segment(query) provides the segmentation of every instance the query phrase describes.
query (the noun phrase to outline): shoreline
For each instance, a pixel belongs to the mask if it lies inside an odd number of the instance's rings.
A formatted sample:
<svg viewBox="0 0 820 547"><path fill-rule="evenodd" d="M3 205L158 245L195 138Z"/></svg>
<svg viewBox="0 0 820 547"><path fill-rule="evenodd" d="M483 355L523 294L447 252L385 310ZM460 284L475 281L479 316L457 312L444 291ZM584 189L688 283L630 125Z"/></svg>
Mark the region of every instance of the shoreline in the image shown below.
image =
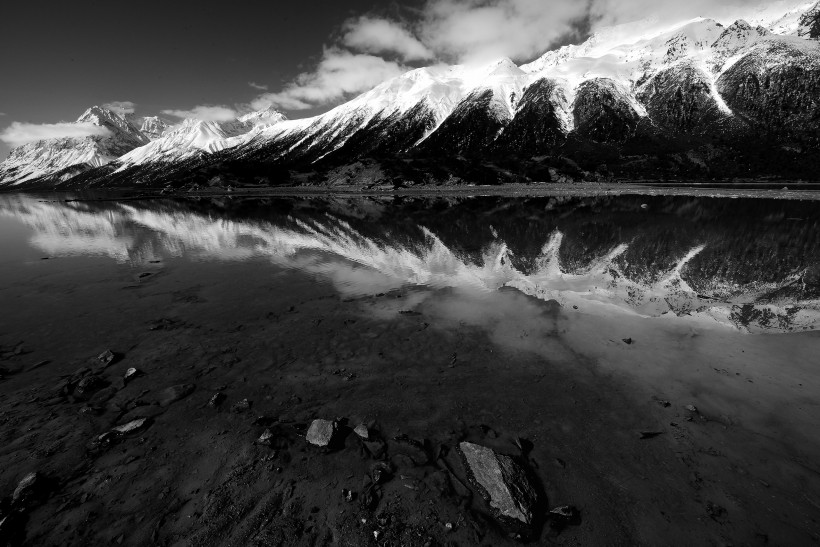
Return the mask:
<svg viewBox="0 0 820 547"><path fill-rule="evenodd" d="M25 190L15 191L0 189L0 193L19 193L40 196L60 194L77 195L72 199L62 201L96 201L150 199L217 197L245 197L258 198L283 196L432 197L448 196L457 197L527 197L574 196L581 197L606 195L689 196L727 198L752 198L775 199L820 200L820 183L809 182L795 183L779 183L761 182L739 183L695 182L685 184L654 182L602 183L583 182L577 183L520 184L497 186L462 186L403 188L373 188L342 186L332 187L316 187L294 186L225 189L221 188L182 191L178 190L163 193L164 189L139 187L53 191Z"/></svg>

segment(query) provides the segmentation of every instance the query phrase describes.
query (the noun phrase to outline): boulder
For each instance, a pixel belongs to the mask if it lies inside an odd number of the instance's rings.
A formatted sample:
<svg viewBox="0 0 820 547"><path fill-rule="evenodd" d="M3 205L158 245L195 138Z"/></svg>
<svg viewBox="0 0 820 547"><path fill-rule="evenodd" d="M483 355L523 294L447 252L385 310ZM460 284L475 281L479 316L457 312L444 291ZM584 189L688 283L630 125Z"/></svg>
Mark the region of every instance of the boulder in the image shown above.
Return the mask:
<svg viewBox="0 0 820 547"><path fill-rule="evenodd" d="M470 480L490 506L494 515L500 522L518 533L526 533L533 524L534 508L537 502L537 494L522 467L510 456L499 454L489 448L468 442L460 442L459 449L468 470Z"/></svg>

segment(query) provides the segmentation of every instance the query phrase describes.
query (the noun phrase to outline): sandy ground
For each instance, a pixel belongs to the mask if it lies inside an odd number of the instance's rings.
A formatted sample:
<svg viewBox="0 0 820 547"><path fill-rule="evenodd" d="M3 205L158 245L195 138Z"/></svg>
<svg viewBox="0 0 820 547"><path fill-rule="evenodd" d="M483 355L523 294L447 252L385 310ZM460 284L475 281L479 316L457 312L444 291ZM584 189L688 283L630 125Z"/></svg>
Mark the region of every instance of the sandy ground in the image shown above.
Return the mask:
<svg viewBox="0 0 820 547"><path fill-rule="evenodd" d="M487 293L411 288L379 295L343 296L329 283L259 261L225 263L167 260L142 271L101 258L43 260L26 254L25 267L3 272L8 283L0 289L0 366L8 371L0 385L0 496L10 496L26 473L39 472L44 485L25 514L4 528L9 544L58 545L514 545L492 518L485 502L471 488L454 447L466 438L522 459L540 491L539 516L556 506L570 503L580 509L581 521L559 529L541 518L534 544L589 545L809 545L820 542L820 410L819 332L756 336L697 321L643 318L601 305L574 311L511 290ZM369 489L373 458L354 434L331 451L306 444L304 433L312 418L343 418L353 425L364 421L386 441L382 458L392 466L392 480ZM137 417L151 417L150 426L107 443L93 442L98 436ZM65 394L66 380L98 375L101 388L85 397ZM93 360L108 348L119 358L106 368ZM185 384L187 395L169 402L165 389ZM272 447L253 443L266 428L275 434ZM144 374L126 383L120 379L130 366ZM227 396L217 408L207 405L217 391ZM642 430L661 434L642 440ZM251 409L234 408L247 398Z"/></svg>

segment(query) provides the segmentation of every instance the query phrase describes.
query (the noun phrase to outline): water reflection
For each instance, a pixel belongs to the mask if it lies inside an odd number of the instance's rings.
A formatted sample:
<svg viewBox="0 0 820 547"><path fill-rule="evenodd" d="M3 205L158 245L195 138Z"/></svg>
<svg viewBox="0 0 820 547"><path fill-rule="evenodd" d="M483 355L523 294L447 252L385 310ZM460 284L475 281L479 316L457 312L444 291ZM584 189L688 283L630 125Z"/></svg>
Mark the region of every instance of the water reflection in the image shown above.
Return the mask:
<svg viewBox="0 0 820 547"><path fill-rule="evenodd" d="M104 256L136 266L167 258L229 261L263 259L328 280L345 296L372 295L411 285L492 293L508 286L536 298L599 314L624 313L695 320L756 331L815 329L820 321L820 214L810 202L679 197L532 198L342 199L323 198L229 199L177 201L57 202L15 195L0 197L0 214L28 226L33 232L26 243L51 256Z"/></svg>

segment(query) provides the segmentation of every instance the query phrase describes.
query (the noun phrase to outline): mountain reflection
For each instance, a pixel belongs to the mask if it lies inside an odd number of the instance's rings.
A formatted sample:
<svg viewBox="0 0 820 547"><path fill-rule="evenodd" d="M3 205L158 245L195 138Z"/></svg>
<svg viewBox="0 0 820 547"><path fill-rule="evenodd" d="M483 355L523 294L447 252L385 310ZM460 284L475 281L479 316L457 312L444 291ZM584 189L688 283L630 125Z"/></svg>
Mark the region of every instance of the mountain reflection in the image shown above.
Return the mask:
<svg viewBox="0 0 820 547"><path fill-rule="evenodd" d="M820 312L820 215L810 203L792 201L705 199L688 197L510 198L356 198L205 199L181 201L49 202L26 196L0 196L0 214L19 220L34 231L28 244L52 256L99 255L135 265L165 258L232 261L264 258L281 267L295 269L329 280L345 296L374 294L409 285L493 291L509 286L538 299L554 299L562 305L670 317L691 316L755 331L817 328Z"/></svg>

